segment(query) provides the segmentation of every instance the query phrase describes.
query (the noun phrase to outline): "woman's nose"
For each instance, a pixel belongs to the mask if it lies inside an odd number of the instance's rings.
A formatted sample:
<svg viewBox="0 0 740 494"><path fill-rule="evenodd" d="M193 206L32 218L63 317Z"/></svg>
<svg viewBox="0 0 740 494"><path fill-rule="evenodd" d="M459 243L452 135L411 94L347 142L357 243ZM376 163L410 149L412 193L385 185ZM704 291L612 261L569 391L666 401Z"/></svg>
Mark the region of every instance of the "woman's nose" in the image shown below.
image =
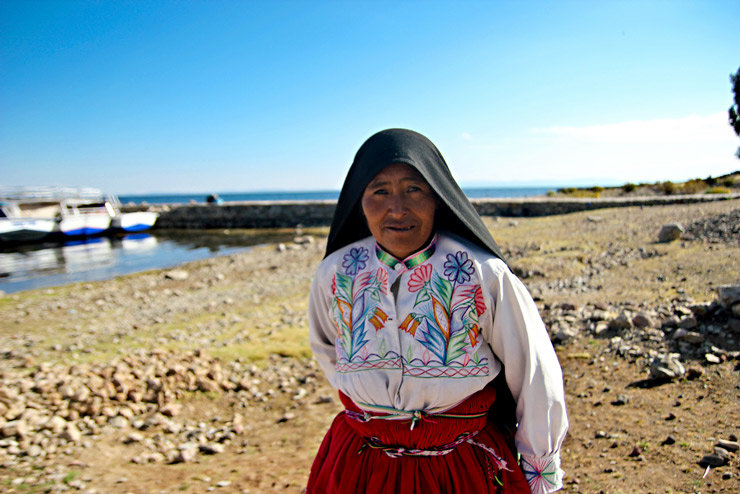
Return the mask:
<svg viewBox="0 0 740 494"><path fill-rule="evenodd" d="M400 214L407 210L407 206L406 202L408 200L402 196L404 195L398 194L394 194L390 196L390 202L389 209L391 213Z"/></svg>

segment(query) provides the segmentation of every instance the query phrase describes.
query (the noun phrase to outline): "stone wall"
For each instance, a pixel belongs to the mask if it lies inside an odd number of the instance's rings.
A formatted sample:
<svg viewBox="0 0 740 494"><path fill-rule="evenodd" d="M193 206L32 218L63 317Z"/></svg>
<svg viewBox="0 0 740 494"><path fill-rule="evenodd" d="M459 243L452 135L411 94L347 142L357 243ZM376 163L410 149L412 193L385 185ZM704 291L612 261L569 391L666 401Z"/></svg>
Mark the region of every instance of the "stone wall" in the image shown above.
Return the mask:
<svg viewBox="0 0 740 494"><path fill-rule="evenodd" d="M220 205L195 204L169 205L163 208L156 228L195 229L248 228L270 228L304 226L326 226L330 224L337 201L328 201L267 201L231 202ZM614 207L680 204L707 202L740 198L740 194L730 194L714 195L702 194L695 195L600 198L553 198L547 197L503 199L475 199L471 201L482 216L523 217L543 216Z"/></svg>

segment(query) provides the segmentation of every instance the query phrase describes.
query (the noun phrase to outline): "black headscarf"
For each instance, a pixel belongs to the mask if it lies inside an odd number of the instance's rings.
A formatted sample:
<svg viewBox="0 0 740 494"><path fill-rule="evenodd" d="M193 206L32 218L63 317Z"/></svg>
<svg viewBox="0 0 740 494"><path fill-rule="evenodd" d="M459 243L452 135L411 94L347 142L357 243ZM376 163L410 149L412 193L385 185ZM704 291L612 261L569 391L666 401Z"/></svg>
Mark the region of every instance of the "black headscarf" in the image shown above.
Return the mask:
<svg viewBox="0 0 740 494"><path fill-rule="evenodd" d="M423 177L441 200L435 218L435 231L446 230L456 234L478 245L503 260L503 255L473 206L455 181L442 155L431 141L419 133L404 129L388 129L371 136L359 149L349 170L339 197L329 234L326 252L327 256L341 247L371 235L361 211L361 199L367 185L378 173L391 164L402 163L414 167Z"/></svg>

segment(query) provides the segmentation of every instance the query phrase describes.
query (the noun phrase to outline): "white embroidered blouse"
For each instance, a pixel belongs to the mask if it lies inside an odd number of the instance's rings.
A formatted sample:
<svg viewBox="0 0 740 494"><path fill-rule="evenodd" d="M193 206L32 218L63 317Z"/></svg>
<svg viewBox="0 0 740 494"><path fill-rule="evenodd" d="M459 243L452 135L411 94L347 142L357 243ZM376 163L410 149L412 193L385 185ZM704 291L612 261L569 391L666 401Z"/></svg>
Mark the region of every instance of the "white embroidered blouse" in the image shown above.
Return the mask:
<svg viewBox="0 0 740 494"><path fill-rule="evenodd" d="M331 384L346 394L360 407L372 411L389 409L440 413L453 407L492 381L505 365L507 384L515 399L518 425L515 441L521 457L521 465L533 493L552 492L562 487L559 451L568 427L561 369L538 310L526 288L501 260L466 240L448 233L439 233L428 247L404 260L398 260L380 248L371 236L333 252L319 266L311 288L309 315L311 349Z"/></svg>

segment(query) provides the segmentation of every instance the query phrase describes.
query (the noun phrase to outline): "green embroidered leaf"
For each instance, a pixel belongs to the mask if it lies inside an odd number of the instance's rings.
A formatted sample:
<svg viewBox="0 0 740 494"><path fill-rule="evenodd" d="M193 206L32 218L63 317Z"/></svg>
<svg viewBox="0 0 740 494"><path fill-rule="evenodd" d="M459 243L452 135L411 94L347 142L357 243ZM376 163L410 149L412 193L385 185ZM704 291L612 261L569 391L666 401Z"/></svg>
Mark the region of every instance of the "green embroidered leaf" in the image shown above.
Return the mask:
<svg viewBox="0 0 740 494"><path fill-rule="evenodd" d="M412 347L411 343L408 347L406 354L406 361L409 362L411 361L413 357Z"/></svg>
<svg viewBox="0 0 740 494"><path fill-rule="evenodd" d="M434 273L434 286L439 297L441 302L442 302L449 314L450 310L453 288L452 284L448 280L441 278L438 274Z"/></svg>
<svg viewBox="0 0 740 494"><path fill-rule="evenodd" d="M446 364L464 355L467 344L467 332L459 331L451 337L448 346Z"/></svg>
<svg viewBox="0 0 740 494"><path fill-rule="evenodd" d="M477 365L479 365L481 360L481 358L479 354L480 353L476 351L473 355L471 360Z"/></svg>
<svg viewBox="0 0 740 494"><path fill-rule="evenodd" d="M424 289L423 289L418 292L414 305L414 307L415 307L422 303L427 301L431 298L428 292L428 290Z"/></svg>
<svg viewBox="0 0 740 494"><path fill-rule="evenodd" d="M336 291L339 296L340 294L342 298L350 302L353 299L352 294L353 277L348 276L340 273L336 273L335 279L336 281Z"/></svg>

